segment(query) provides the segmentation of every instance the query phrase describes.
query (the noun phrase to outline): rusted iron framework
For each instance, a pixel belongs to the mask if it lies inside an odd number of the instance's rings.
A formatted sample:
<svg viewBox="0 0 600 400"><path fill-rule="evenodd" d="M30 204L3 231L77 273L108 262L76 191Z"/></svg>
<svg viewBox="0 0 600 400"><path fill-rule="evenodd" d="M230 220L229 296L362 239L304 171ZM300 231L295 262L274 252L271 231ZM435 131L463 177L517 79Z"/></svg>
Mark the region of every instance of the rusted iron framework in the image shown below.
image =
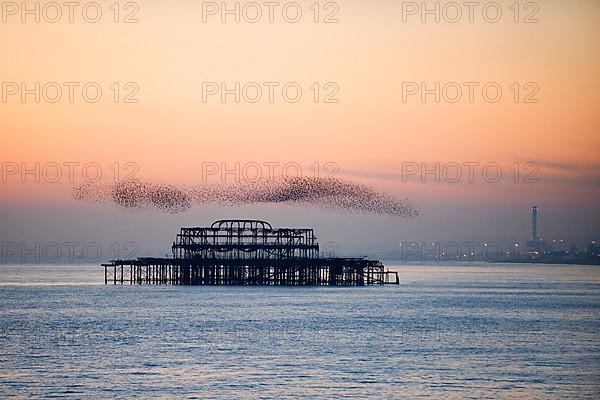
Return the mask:
<svg viewBox="0 0 600 400"><path fill-rule="evenodd" d="M105 283L196 285L293 285L312 286L316 285L357 286L392 283L400 283L397 272L385 270L382 262L360 258L319 257L319 244L312 229L281 228L275 229L267 222L252 220L222 220L214 222L210 227L182 228L172 246L173 258L139 258L135 260L114 260L104 265Z"/></svg>

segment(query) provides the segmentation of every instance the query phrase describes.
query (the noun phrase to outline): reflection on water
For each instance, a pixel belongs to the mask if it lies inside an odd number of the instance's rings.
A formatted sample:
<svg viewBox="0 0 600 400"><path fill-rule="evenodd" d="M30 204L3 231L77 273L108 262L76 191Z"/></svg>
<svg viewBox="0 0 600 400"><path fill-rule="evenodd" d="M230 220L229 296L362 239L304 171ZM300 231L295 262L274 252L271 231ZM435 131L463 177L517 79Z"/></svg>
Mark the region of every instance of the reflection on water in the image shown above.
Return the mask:
<svg viewBox="0 0 600 400"><path fill-rule="evenodd" d="M456 398L592 398L600 395L600 267L476 265L472 266L399 267L402 286L351 288L103 286L103 271L97 267L44 267L38 266L0 267L0 398L199 398Z"/></svg>

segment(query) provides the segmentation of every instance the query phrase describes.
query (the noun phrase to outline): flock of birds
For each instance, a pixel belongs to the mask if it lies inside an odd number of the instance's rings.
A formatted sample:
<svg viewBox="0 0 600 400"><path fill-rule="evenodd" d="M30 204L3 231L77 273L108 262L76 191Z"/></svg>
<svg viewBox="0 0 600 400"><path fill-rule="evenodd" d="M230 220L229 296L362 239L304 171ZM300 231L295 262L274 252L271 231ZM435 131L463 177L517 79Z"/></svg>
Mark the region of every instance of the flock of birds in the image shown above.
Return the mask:
<svg viewBox="0 0 600 400"><path fill-rule="evenodd" d="M334 211L377 214L406 218L417 216L418 212L406 199L402 200L378 191L366 185L338 178L328 177L281 177L251 182L228 184L209 184L186 186L150 183L135 179L110 184L104 183L86 183L75 186L72 193L75 199L89 202L110 203L123 208L136 209L154 208L169 213L179 213L198 205L239 206L272 203L282 203L300 206L315 206Z"/></svg>

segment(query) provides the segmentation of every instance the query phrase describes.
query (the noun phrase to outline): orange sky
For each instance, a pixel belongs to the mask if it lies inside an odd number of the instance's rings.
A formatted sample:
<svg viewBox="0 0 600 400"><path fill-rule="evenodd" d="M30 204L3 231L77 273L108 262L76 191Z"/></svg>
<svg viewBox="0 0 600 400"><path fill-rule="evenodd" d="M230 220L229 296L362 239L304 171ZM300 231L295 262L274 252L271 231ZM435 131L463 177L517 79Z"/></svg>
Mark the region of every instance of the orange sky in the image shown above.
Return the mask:
<svg viewBox="0 0 600 400"><path fill-rule="evenodd" d="M559 205L567 189L571 194L565 205L574 201L593 207L598 179L600 64L599 3L595 1L539 1L538 24L514 23L510 1L499 1L504 13L501 22L490 24L476 11L475 22L420 22L418 14L403 23L401 1L339 1L338 24L313 23L310 1L299 1L304 13L300 23L286 23L276 11L274 24L266 21L266 15L259 23L221 23L217 14L202 23L202 2L139 1L138 24L113 23L112 1L101 1L103 16L97 24L86 23L76 10L74 22L19 22L20 15L6 15L7 22L0 23L1 82L25 82L32 87L35 82L98 82L103 89L103 98L93 105L84 101L76 90L74 104L63 99L57 103L21 101L16 94L0 104L0 158L4 162L97 162L104 166L131 161L140 165L139 176L152 181L198 184L201 162L297 162L304 166L335 161L341 174L419 201L433 202L441 196L463 200L492 198L510 204L522 200L523 188L510 184L487 186L480 182L474 186L403 184L392 177L400 172L402 162L497 162L507 167L516 162L539 162L541 182L529 190L537 197ZM278 91L274 103L220 102L217 96L202 103L202 82L260 82L298 82L304 91L302 99L294 105L283 101ZM503 89L503 98L496 104L487 103L477 91L474 103L421 102L417 96L402 103L402 83L497 82ZM66 185L46 185L36 189L17 184L2 184L6 198L19 199L35 193L38 200L62 198ZM335 82L339 87L336 104L313 103L309 87L315 82ZM139 88L136 104L113 103L109 87L115 82L135 82ZM539 87L538 104L514 103L510 89L514 82L535 82ZM570 167L552 168L547 165L552 162Z"/></svg>

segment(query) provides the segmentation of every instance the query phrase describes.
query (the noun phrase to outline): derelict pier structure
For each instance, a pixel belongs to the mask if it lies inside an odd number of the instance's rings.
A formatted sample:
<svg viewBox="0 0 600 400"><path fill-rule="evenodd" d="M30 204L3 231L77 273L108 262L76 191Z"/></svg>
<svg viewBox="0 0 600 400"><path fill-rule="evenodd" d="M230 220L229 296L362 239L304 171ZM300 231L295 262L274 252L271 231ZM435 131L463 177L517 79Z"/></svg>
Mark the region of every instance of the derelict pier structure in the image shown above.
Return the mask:
<svg viewBox="0 0 600 400"><path fill-rule="evenodd" d="M319 251L319 245L312 229L288 228L273 228L268 222L253 220L221 220L213 223L210 227L182 228L172 246L173 257L163 258L140 258L133 260L114 260L104 265L105 284L161 284L184 285L266 285L315 286L319 285L352 286L399 284L398 274L394 271L386 271L381 261L359 258L321 257Z"/></svg>

